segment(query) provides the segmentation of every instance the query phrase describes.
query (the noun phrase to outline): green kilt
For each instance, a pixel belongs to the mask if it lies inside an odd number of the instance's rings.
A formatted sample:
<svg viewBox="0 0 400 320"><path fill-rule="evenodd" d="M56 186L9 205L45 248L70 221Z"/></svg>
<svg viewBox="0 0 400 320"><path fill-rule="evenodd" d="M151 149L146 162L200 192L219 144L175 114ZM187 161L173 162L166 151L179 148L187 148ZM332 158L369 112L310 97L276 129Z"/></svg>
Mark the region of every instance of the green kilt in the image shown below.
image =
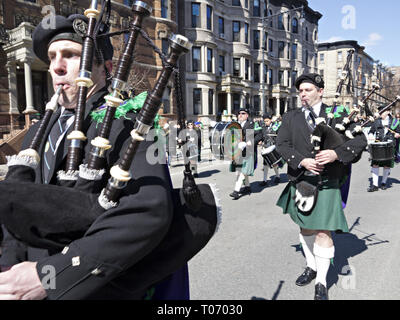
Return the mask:
<svg viewBox="0 0 400 320"><path fill-rule="evenodd" d="M244 158L240 158L241 162L240 164L233 161L231 163L230 168L230 172L234 172L238 169L236 168L241 168L241 172L245 175L249 176L253 176L254 172L254 156L252 155Z"/></svg>
<svg viewBox="0 0 400 320"><path fill-rule="evenodd" d="M339 179L333 179L328 181L326 178L323 178L322 188L319 189L317 201L311 213L306 215L302 214L298 209L293 198L295 197L296 190L294 182L289 182L278 200L277 205L283 209L283 213L285 214L289 213L292 220L302 228L314 230L328 230L333 231L340 230L343 232L349 232L348 227L342 206L342 202ZM308 182L317 185L318 177L303 177Z"/></svg>

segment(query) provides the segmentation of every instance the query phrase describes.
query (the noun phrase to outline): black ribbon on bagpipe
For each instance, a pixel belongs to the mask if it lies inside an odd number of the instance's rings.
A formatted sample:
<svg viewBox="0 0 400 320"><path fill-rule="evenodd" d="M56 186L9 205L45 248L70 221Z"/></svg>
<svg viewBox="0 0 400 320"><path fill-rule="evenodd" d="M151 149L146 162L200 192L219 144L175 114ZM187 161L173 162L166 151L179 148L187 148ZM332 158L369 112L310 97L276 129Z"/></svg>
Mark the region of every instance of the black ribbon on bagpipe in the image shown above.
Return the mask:
<svg viewBox="0 0 400 320"><path fill-rule="evenodd" d="M5 180L0 182L0 221L15 238L30 246L47 249L51 252L58 252L71 242L83 236L91 224L101 215L107 211L99 202L100 197L97 191L93 192L93 185L86 183L76 183L74 188L58 185L38 184L34 183L34 169L25 165L11 165L8 170ZM149 279L156 280L150 272L155 272L160 279L172 273L187 262L207 244L216 230L220 207L214 194L214 189L208 184L193 185L194 180L192 176L188 174L191 189L185 190L185 181L182 189L173 189L171 194L174 205L174 212L170 228L162 242L138 264L138 268L142 273L138 280L138 286L148 285ZM152 97L151 92L137 118L135 125L142 121L137 127L140 131L145 124L153 123L154 118L158 111L161 97ZM168 65L168 57L161 55L165 68L169 68L168 73L178 69L173 65ZM145 261L158 261L157 265L153 265L147 269L142 267ZM163 91L158 80L155 90ZM166 85L169 79L162 79L162 85ZM179 54L184 53L182 48L178 48ZM131 162L135 153L129 155ZM179 47L179 43L172 43L173 46ZM162 54L158 47L157 52ZM139 30L142 35L144 30Z"/></svg>

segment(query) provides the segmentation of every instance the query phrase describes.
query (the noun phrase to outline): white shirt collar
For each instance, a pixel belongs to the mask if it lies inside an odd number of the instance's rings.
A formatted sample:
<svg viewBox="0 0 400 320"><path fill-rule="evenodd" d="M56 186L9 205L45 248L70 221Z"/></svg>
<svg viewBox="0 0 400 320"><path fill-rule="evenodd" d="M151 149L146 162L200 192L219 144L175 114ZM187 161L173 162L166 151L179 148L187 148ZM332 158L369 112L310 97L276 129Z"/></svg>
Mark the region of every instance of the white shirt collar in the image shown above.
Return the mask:
<svg viewBox="0 0 400 320"><path fill-rule="evenodd" d="M313 106L311 107L316 115L319 116L321 110L322 102L321 100L320 102L319 102ZM308 114L309 110L306 109L308 108L302 107L304 112L305 110Z"/></svg>

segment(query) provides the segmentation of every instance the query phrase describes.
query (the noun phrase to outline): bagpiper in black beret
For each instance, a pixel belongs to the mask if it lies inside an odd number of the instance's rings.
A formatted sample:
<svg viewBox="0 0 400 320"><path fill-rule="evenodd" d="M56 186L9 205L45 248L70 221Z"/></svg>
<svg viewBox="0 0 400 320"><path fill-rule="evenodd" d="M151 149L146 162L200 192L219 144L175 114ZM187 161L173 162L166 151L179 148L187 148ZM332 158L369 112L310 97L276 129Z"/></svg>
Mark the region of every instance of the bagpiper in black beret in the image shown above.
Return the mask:
<svg viewBox="0 0 400 320"><path fill-rule="evenodd" d="M304 74L298 77L295 82L295 86L298 90L300 85L300 84L304 82L313 84L318 87L320 88L324 88L324 81L322 77L322 76L316 73L307 73L309 74Z"/></svg>
<svg viewBox="0 0 400 320"><path fill-rule="evenodd" d="M48 49L51 43L57 40L68 40L83 44L83 37L86 33L88 22L88 18L81 14L72 14L68 18L58 15L55 16L55 27L47 24L45 19L43 19L33 32L32 36L33 44L33 50L37 57L45 63L49 64L48 55ZM97 40L98 48L102 51L104 60L111 60L113 56L113 48L109 38L108 37L104 37ZM99 34L106 33L108 30L108 26L102 24L100 28Z"/></svg>

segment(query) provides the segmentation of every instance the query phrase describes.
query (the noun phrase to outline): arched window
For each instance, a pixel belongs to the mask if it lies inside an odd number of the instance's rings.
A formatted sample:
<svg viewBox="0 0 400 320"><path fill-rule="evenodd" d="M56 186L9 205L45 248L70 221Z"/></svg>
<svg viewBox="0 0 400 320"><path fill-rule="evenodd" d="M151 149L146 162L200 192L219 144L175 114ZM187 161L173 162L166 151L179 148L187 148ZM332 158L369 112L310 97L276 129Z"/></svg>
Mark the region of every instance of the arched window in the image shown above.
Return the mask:
<svg viewBox="0 0 400 320"><path fill-rule="evenodd" d="M308 29L306 26L305 31L305 40L308 41Z"/></svg>
<svg viewBox="0 0 400 320"><path fill-rule="evenodd" d="M298 32L298 20L297 18L293 18L292 21L292 32L297 34Z"/></svg>

